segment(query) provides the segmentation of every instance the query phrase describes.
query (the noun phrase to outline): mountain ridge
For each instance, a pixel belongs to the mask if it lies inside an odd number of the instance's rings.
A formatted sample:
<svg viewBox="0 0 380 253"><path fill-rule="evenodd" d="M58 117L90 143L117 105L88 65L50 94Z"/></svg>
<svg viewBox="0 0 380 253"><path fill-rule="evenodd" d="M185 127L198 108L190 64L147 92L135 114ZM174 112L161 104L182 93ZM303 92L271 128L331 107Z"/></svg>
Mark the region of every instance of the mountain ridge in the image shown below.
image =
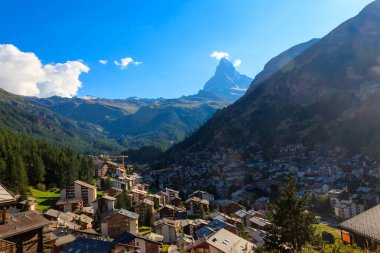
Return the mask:
<svg viewBox="0 0 380 253"><path fill-rule="evenodd" d="M288 71L278 71L259 85L252 86L246 94L232 105L218 112L202 127L193 135L180 144L173 147L169 153L181 152L187 150L195 150L200 147L215 147L236 148L253 143L261 144L266 150L274 150L282 145L300 142L309 145L320 144L343 145L351 152L364 152L379 153L380 147L380 115L378 110L380 102L380 1L377 0L366 7L355 17L344 22L308 49L299 55L290 63L284 66Z"/></svg>

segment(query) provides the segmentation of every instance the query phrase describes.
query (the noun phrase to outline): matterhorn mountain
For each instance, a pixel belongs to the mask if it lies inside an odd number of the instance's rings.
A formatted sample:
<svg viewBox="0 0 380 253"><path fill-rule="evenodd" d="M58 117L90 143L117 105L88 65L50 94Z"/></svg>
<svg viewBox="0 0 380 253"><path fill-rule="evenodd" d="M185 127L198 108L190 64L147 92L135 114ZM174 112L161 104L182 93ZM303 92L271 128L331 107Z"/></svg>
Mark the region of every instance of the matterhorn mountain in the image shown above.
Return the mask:
<svg viewBox="0 0 380 253"><path fill-rule="evenodd" d="M233 64L230 60L226 58L222 58L219 64L216 69L214 76L205 84L203 90L223 99L231 101L235 101L245 94L246 91L252 82L252 78L241 74L237 72Z"/></svg>

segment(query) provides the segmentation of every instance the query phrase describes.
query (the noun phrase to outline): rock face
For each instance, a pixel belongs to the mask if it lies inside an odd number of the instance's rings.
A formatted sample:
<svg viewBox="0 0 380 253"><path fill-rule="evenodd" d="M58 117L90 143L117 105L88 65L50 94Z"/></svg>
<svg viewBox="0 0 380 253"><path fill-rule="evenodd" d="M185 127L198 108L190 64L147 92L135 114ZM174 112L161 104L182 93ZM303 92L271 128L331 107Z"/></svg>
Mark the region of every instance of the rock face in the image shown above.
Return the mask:
<svg viewBox="0 0 380 253"><path fill-rule="evenodd" d="M245 75L243 75L236 71L234 66L232 62L225 58L222 58L219 64L216 69L214 76L205 84L203 90L221 98L232 101L235 101L245 94L252 81L252 79Z"/></svg>
<svg viewBox="0 0 380 253"><path fill-rule="evenodd" d="M261 144L267 149L275 149L281 145L289 143L301 142L307 144L321 144L343 145L350 151L355 151L378 153L380 144L380 1L376 0L355 17L345 22L280 69L274 74L261 81L255 81L249 92L235 103L227 108L215 114L213 118L191 137L173 148L172 152L190 149L201 146L211 146L238 147L253 142Z"/></svg>

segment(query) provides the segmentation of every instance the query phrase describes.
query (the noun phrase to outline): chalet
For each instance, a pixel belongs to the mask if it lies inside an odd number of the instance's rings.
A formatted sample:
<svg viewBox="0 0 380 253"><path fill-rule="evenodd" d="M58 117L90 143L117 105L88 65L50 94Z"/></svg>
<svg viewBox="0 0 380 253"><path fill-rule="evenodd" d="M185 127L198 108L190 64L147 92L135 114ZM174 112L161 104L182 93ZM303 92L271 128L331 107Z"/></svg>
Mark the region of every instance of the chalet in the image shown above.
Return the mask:
<svg viewBox="0 0 380 253"><path fill-rule="evenodd" d="M376 249L380 244L380 205L378 205L349 219L339 224L339 228L341 229L341 235L343 242L350 244L354 243L359 245L362 247L368 247Z"/></svg>
<svg viewBox="0 0 380 253"><path fill-rule="evenodd" d="M62 253L85 253L89 252L98 253L104 253L125 252L136 252L134 251L138 249L136 247L129 245L120 244L116 242L114 242L99 240L90 238L78 237L71 243L64 248L61 252Z"/></svg>
<svg viewBox="0 0 380 253"><path fill-rule="evenodd" d="M356 203L355 201L349 200L342 200L335 204L334 209L335 215L337 219L342 220L348 219L364 211L364 206L361 204Z"/></svg>
<svg viewBox="0 0 380 253"><path fill-rule="evenodd" d="M106 237L110 236L111 237L117 237L122 233L126 231L133 233L138 233L138 221L139 215L133 212L128 211L123 209L116 209L109 212L101 222L101 230L102 236Z"/></svg>
<svg viewBox="0 0 380 253"><path fill-rule="evenodd" d="M123 233L117 237L115 241L122 244L131 245L137 247L141 253L160 253L161 251L162 244L159 242L151 239L145 236L127 232Z"/></svg>
<svg viewBox="0 0 380 253"><path fill-rule="evenodd" d="M188 197L197 197L203 200L206 200L210 202L210 201L214 201L214 195L208 193L204 191L199 191L199 190L194 192Z"/></svg>
<svg viewBox="0 0 380 253"><path fill-rule="evenodd" d="M134 206L134 211L139 215L140 219L140 221L144 221L145 219L145 215L147 214L148 210L153 214L154 208L154 202L148 199L145 199L143 200Z"/></svg>
<svg viewBox="0 0 380 253"><path fill-rule="evenodd" d="M43 252L43 228L49 225L51 223L39 214L34 211L28 211L10 215L6 209L1 210L0 229L0 240L8 241L15 244L17 252Z"/></svg>
<svg viewBox="0 0 380 253"><path fill-rule="evenodd" d="M187 210L187 214L190 215L195 215L201 218L209 211L209 202L208 200L204 200L194 196L192 197L191 197L185 201L185 206Z"/></svg>
<svg viewBox="0 0 380 253"><path fill-rule="evenodd" d="M94 160L94 175L96 178L100 177L104 177L106 174L108 170L108 165L103 163L103 161L99 160Z"/></svg>
<svg viewBox="0 0 380 253"><path fill-rule="evenodd" d="M244 239L224 229L222 229L204 238L202 238L187 246L185 251L189 253L206 252L210 252L229 253L229 252L254 253L255 245Z"/></svg>
<svg viewBox="0 0 380 253"><path fill-rule="evenodd" d="M62 200L69 199L82 199L83 201L83 205L86 206L90 206L92 203L96 198L97 193L96 188L96 186L83 182L79 180L76 180L70 185L66 188L61 190L61 198Z"/></svg>
<svg viewBox="0 0 380 253"><path fill-rule="evenodd" d="M154 208L157 209L162 206L163 206L162 199L160 195L156 194L148 194L147 200L148 199L154 202Z"/></svg>
<svg viewBox="0 0 380 253"><path fill-rule="evenodd" d="M176 220L172 220L164 218L156 222L155 223L153 231L154 232L158 234L163 236L163 242L167 244L173 244L177 243L177 239L180 233L180 221Z"/></svg>
<svg viewBox="0 0 380 253"><path fill-rule="evenodd" d="M167 194L168 196L168 201L171 202L176 199L179 199L179 191L173 190L174 189L165 188L165 189L160 192L162 192Z"/></svg>
<svg viewBox="0 0 380 253"><path fill-rule="evenodd" d="M133 200L134 203L138 203L145 199L147 197L148 193L146 191L142 190L140 190L136 188L137 189L133 189L129 192L133 195L132 201Z"/></svg>
<svg viewBox="0 0 380 253"><path fill-rule="evenodd" d="M157 214L158 218L169 218L173 219L180 213L185 213L186 215L186 209L182 208L179 208L172 205L166 204L168 205L166 205L162 207L157 210Z"/></svg>
<svg viewBox="0 0 380 253"><path fill-rule="evenodd" d="M103 195L95 200L92 204L93 204L94 213L96 213L99 208L100 213L102 214L113 210L115 206L115 202L116 198L107 195Z"/></svg>
<svg viewBox="0 0 380 253"><path fill-rule="evenodd" d="M241 210L245 210L246 208L239 204L235 202L228 200L221 200L217 202L217 209L218 211L228 215L233 214L238 211Z"/></svg>
<svg viewBox="0 0 380 253"><path fill-rule="evenodd" d="M187 219L185 219L180 221L181 228L184 234L191 236L194 236L196 231L202 227L206 226L210 223L208 221L200 219L193 220Z"/></svg>
<svg viewBox="0 0 380 253"><path fill-rule="evenodd" d="M81 211L83 207L83 201L81 198L75 199L61 199L57 201L56 206L57 210L64 212L74 212Z"/></svg>

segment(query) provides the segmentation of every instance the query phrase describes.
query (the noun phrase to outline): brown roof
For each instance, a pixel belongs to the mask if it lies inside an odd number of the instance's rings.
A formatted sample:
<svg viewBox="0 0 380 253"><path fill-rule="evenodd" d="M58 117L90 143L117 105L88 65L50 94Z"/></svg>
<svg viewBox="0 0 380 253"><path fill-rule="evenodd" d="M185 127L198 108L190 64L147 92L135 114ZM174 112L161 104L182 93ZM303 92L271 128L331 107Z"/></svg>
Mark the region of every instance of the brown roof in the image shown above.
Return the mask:
<svg viewBox="0 0 380 253"><path fill-rule="evenodd" d="M74 181L74 183L75 183L85 187L90 188L95 190L96 188L96 186L92 185L82 181L78 180Z"/></svg>
<svg viewBox="0 0 380 253"><path fill-rule="evenodd" d="M61 199L56 202L56 205L73 204L83 201L81 198L76 198L78 199L72 198L74 199Z"/></svg>
<svg viewBox="0 0 380 253"><path fill-rule="evenodd" d="M46 226L51 223L41 215L34 211L25 211L27 212L23 212L11 215L9 219L6 224L2 225L0 225L0 238L7 238L16 235L24 233L32 230Z"/></svg>
<svg viewBox="0 0 380 253"><path fill-rule="evenodd" d="M341 229L350 231L372 239L376 241L380 242L380 205L378 205L345 221L338 225Z"/></svg>

